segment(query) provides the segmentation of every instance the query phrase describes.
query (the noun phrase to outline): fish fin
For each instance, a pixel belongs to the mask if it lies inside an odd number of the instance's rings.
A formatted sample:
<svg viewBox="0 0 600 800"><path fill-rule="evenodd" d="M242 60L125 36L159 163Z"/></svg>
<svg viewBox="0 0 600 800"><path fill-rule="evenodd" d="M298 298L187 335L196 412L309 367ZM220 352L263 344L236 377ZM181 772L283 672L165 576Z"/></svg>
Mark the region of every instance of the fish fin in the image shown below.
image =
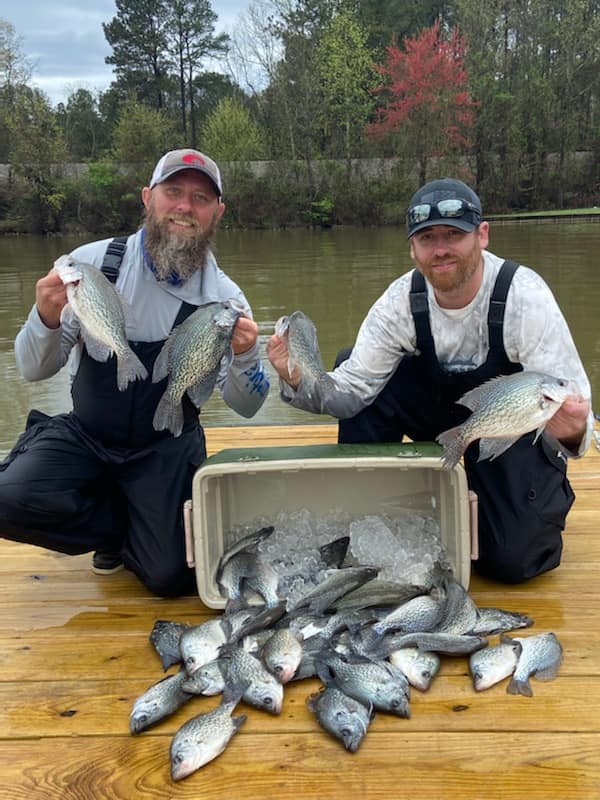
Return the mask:
<svg viewBox="0 0 600 800"><path fill-rule="evenodd" d="M536 443L543 432L545 428L545 423L539 427L536 431L532 444Z"/></svg>
<svg viewBox="0 0 600 800"><path fill-rule="evenodd" d="M490 459L491 460L495 459L511 447L520 437L505 438L481 438L479 446L479 454L478 461Z"/></svg>
<svg viewBox="0 0 600 800"><path fill-rule="evenodd" d="M103 363L109 359L113 352L113 350L107 345L96 338L91 334L80 320L79 322L80 326L81 336L90 357L94 360Z"/></svg>
<svg viewBox="0 0 600 800"><path fill-rule="evenodd" d="M436 440L444 449L442 457L443 464L443 468L449 470L453 468L459 461L466 448L466 444L463 440L462 435L463 431L461 426L457 426L439 434Z"/></svg>
<svg viewBox="0 0 600 800"><path fill-rule="evenodd" d="M503 382L507 376L500 375L490 379L462 395L460 399L456 401L458 404L466 407L473 411L479 406L483 399L487 397L491 388L498 382Z"/></svg>
<svg viewBox="0 0 600 800"><path fill-rule="evenodd" d="M209 374L200 382L188 387L187 393L193 403L197 408L201 408L208 400L214 391L220 368L219 366Z"/></svg>
<svg viewBox="0 0 600 800"><path fill-rule="evenodd" d="M534 695L528 678L522 680L516 679L513 677L507 687L507 693L512 694L518 694L530 697Z"/></svg>
<svg viewBox="0 0 600 800"><path fill-rule="evenodd" d="M238 732L239 729L247 719L247 715L241 714L231 719L232 723L234 727L234 734Z"/></svg>
<svg viewBox="0 0 600 800"><path fill-rule="evenodd" d="M79 320L72 308L69 302L61 309L60 320L60 325L65 324L69 325L76 321L79 324Z"/></svg>
<svg viewBox="0 0 600 800"><path fill-rule="evenodd" d="M156 383L165 378L169 372L169 360L172 347L175 340L175 331L172 331L165 341L155 361L153 369L152 382Z"/></svg>
<svg viewBox="0 0 600 800"><path fill-rule="evenodd" d="M180 435L183 429L184 416L181 402L173 402L166 390L158 404L153 419L153 426L155 430L170 430L172 434L176 437Z"/></svg>
<svg viewBox="0 0 600 800"><path fill-rule="evenodd" d="M559 669L559 663L550 666L542 670L537 671L535 674L536 679L543 681L548 681L553 680L557 676Z"/></svg>
<svg viewBox="0 0 600 800"><path fill-rule="evenodd" d="M117 386L120 391L124 391L130 382L138 379L145 380L148 376L148 372L136 354L129 347L125 353L117 358Z"/></svg>

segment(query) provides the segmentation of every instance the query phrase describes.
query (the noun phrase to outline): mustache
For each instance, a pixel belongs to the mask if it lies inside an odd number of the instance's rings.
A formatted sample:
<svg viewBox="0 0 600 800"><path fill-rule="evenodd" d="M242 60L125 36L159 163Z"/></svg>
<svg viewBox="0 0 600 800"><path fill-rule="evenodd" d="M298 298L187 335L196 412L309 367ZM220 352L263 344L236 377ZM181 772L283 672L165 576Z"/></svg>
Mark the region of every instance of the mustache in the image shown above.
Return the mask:
<svg viewBox="0 0 600 800"><path fill-rule="evenodd" d="M190 215L179 213L174 213L169 215L171 220L187 224L196 229L199 229L200 227L196 219Z"/></svg>

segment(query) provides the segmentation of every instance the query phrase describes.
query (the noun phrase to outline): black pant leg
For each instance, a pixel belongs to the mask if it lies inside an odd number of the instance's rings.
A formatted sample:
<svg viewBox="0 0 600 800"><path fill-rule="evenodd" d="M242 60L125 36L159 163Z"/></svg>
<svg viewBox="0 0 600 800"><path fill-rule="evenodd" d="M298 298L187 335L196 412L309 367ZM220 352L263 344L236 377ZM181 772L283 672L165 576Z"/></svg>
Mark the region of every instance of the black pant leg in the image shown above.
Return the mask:
<svg viewBox="0 0 600 800"><path fill-rule="evenodd" d="M507 583L517 583L559 566L562 550L562 535L567 515L575 498L566 474L567 466L565 460L556 454L542 437L534 446L532 434L522 438L497 459L476 462L478 448L471 446L465 456L465 465L470 488L477 493L479 508L479 559L473 563L475 570L484 576Z"/></svg>
<svg viewBox="0 0 600 800"><path fill-rule="evenodd" d="M192 479L197 469L206 457L204 431L199 427L185 432L178 438L168 437L162 439L130 458L119 468L115 470L115 479L127 502L129 526L122 554L126 567L135 573L146 587L155 594L162 596L179 596L196 592L195 572L187 566L185 555L185 541L183 521L183 504L191 495Z"/></svg>
<svg viewBox="0 0 600 800"><path fill-rule="evenodd" d="M71 415L59 415L52 418L32 413L27 429L20 437L12 451L0 465L0 536L10 539L70 554L80 554L97 548L110 549L117 546L122 534L115 519L111 498L104 485L105 465L100 457L88 445L80 435Z"/></svg>

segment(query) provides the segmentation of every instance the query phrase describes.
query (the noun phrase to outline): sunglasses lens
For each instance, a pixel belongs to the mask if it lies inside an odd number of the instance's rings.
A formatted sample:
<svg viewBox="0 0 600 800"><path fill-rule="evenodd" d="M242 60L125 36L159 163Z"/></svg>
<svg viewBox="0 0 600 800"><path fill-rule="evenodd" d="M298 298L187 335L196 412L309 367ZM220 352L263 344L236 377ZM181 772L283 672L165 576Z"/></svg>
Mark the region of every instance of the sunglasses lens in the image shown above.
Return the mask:
<svg viewBox="0 0 600 800"><path fill-rule="evenodd" d="M421 204L413 207L408 211L410 225L412 225L420 223L429 219L432 208L431 204Z"/></svg>
<svg viewBox="0 0 600 800"><path fill-rule="evenodd" d="M465 204L462 200L454 199L441 200L437 205L437 210L441 217L446 218L462 216L466 210Z"/></svg>

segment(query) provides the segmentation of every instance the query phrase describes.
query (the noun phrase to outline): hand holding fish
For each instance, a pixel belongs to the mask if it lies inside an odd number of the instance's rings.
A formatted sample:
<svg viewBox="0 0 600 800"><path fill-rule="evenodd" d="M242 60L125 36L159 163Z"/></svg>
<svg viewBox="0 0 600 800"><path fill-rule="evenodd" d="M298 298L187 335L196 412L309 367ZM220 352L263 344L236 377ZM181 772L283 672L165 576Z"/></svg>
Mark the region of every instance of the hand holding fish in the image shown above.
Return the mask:
<svg viewBox="0 0 600 800"><path fill-rule="evenodd" d="M254 346L258 338L259 329L257 323L253 320L244 316L240 316L234 328L231 343L233 353L237 355L248 351Z"/></svg>
<svg viewBox="0 0 600 800"><path fill-rule="evenodd" d="M57 329L60 324L60 319L62 310L67 303L67 291L66 286L53 268L47 275L37 281L36 286L36 306L41 320L48 329Z"/></svg>
<svg viewBox="0 0 600 800"><path fill-rule="evenodd" d="M288 347L286 339L281 337L274 333L267 343L266 349L269 360L276 371L283 380L295 389L297 389L301 379L300 371L295 369L293 375L290 374L289 367L289 356Z"/></svg>
<svg viewBox="0 0 600 800"><path fill-rule="evenodd" d="M546 431L560 441L562 445L571 450L576 451L586 431L587 421L591 409L590 402L580 395L569 395L546 425Z"/></svg>

